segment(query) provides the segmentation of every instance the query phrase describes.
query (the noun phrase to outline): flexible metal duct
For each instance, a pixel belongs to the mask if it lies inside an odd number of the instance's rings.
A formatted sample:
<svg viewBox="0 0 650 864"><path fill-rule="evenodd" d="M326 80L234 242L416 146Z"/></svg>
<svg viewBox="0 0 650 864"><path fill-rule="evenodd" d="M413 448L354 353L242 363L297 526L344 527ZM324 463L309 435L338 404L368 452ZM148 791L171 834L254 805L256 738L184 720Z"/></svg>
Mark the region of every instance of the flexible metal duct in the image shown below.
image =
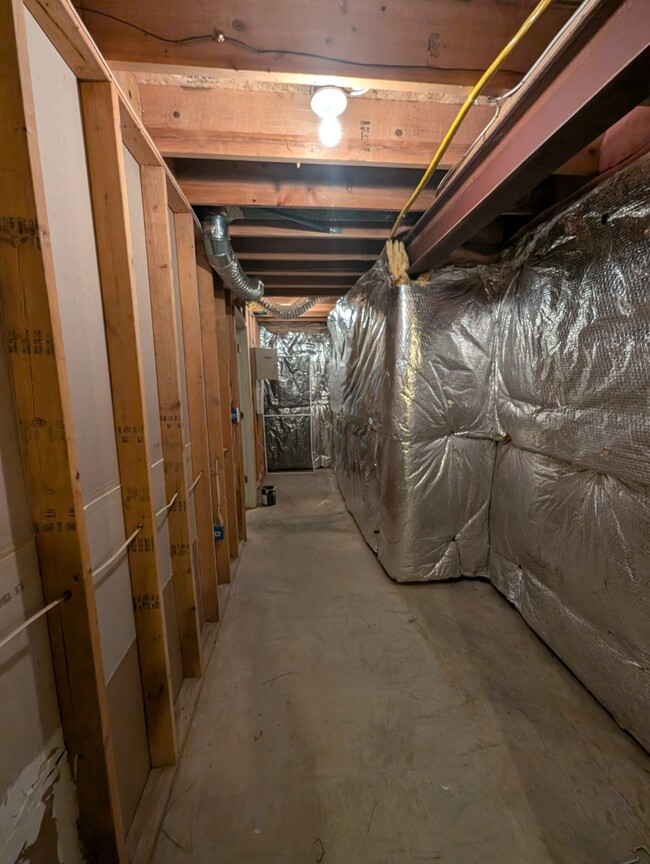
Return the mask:
<svg viewBox="0 0 650 864"><path fill-rule="evenodd" d="M264 293L264 285L261 280L246 275L231 246L228 229L229 219L225 213L211 213L204 219L202 229L205 247L209 262L222 280L226 288L234 292L245 301L255 301L260 299Z"/></svg>
<svg viewBox="0 0 650 864"><path fill-rule="evenodd" d="M288 305L279 304L262 296L257 302L277 317L285 320L289 320L297 318L301 316L315 305L320 302L321 297L306 298L298 300Z"/></svg>

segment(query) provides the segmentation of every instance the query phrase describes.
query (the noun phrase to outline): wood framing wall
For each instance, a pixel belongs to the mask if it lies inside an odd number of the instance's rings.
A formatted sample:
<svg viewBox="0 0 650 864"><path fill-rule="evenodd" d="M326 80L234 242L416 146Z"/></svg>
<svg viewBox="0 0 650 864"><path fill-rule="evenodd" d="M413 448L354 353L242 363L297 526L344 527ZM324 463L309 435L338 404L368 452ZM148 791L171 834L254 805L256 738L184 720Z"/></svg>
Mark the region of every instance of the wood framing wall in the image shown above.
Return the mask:
<svg viewBox="0 0 650 864"><path fill-rule="evenodd" d="M263 392L260 384L256 381L254 368L251 363L251 384L254 415L253 423L255 446L256 478L256 483L259 489L264 478L266 468L263 411ZM247 306L246 311L246 320L249 343L249 350L260 346L259 326L252 311Z"/></svg>
<svg viewBox="0 0 650 864"><path fill-rule="evenodd" d="M219 585L230 582L230 564L245 537L240 432L230 419L231 406L238 404L233 306L207 265L195 216L139 121L134 93L123 94L67 0L0 0L0 316L0 517L0 591L0 638L46 602L62 599L59 605L0 651L0 693L12 694L0 761L0 800L37 794L24 786L38 764L45 784L56 785L57 821L37 806L13 827L12 844L2 859L12 864L27 851L36 860L82 862L117 862L142 862L155 831L144 823L143 807L163 818L159 797L169 790L191 699L195 698L214 624L219 618ZM0 810L0 837L13 812ZM215 541L214 528L223 522L226 537Z"/></svg>

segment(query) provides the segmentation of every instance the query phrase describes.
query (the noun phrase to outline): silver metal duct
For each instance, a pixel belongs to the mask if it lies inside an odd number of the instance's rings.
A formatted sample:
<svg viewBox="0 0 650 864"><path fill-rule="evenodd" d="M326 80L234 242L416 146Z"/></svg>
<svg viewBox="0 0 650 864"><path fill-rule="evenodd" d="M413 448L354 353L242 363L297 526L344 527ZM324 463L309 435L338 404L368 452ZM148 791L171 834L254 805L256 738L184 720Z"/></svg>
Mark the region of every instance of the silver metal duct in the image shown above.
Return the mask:
<svg viewBox="0 0 650 864"><path fill-rule="evenodd" d="M211 265L221 278L226 288L235 292L243 301L255 301L260 299L264 293L264 283L260 280L246 275L231 246L228 229L229 219L225 213L211 213L203 221L202 230L206 252Z"/></svg>
<svg viewBox="0 0 650 864"><path fill-rule="evenodd" d="M298 300L288 305L279 304L267 298L258 298L259 304L271 312L277 317L286 320L291 320L299 317L309 310L315 305L320 302L321 298L320 296L308 298Z"/></svg>

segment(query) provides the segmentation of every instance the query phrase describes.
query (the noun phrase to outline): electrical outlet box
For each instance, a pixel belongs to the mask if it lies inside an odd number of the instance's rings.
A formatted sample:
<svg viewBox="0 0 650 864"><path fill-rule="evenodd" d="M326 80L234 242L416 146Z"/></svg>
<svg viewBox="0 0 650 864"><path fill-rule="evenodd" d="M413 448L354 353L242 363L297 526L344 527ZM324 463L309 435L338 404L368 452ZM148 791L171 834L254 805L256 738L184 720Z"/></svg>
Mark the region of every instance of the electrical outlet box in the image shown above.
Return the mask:
<svg viewBox="0 0 650 864"><path fill-rule="evenodd" d="M251 349L253 356L253 367L255 371L255 376L257 380L278 380L278 353L276 349L255 347Z"/></svg>

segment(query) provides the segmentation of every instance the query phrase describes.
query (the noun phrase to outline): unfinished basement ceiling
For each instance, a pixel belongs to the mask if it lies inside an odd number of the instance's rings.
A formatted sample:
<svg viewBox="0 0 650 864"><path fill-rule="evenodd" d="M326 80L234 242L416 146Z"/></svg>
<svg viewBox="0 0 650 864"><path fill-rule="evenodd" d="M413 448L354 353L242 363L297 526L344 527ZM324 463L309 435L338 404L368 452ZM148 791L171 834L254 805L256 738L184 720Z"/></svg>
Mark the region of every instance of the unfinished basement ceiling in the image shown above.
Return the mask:
<svg viewBox="0 0 650 864"><path fill-rule="evenodd" d="M247 273L263 280L268 296L342 296L375 261L401 208L415 186L472 85L535 6L534 0L475 0L470 5L450 0L312 2L307 11L301 0L286 0L281 11L265 2L222 2L216 8L194 0L188 3L117 0L93 0L76 6L191 203L197 208L227 207L232 218L232 245ZM478 139L499 110L498 97L516 85L579 6L579 0L556 0L518 46L472 109L431 182L404 224L404 232L433 204L435 187ZM489 261L529 222L599 174L599 139L502 210L496 218L453 253L454 260ZM309 106L314 90L325 83L366 91L350 97L341 120L343 135L338 147L325 148L318 139L318 120Z"/></svg>

